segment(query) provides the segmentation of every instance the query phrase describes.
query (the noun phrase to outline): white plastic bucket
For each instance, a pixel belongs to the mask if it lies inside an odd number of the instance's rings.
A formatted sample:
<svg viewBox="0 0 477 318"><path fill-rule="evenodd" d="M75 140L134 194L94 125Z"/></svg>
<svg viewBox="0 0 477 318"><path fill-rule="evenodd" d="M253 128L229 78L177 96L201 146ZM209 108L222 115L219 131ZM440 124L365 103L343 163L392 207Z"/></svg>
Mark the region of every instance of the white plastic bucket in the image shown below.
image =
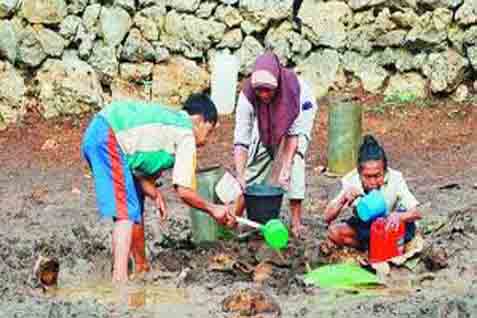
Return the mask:
<svg viewBox="0 0 477 318"><path fill-rule="evenodd" d="M236 93L238 81L238 73L240 64L238 57L226 52L217 52L214 57L212 65L211 88L211 97L217 108L219 114L230 114L234 111L236 100Z"/></svg>

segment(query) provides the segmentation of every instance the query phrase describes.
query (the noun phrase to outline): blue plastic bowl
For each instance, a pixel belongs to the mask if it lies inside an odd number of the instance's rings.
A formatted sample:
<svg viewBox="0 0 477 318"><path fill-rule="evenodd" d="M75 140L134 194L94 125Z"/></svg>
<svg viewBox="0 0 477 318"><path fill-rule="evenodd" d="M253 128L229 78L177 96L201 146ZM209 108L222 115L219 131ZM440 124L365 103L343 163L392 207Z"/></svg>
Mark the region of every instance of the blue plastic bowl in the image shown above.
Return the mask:
<svg viewBox="0 0 477 318"><path fill-rule="evenodd" d="M358 203L356 208L357 210L357 214L360 219L365 222L369 222L379 217L385 216L387 212L387 205L384 197L381 191L377 190L374 190L369 193L360 199Z"/></svg>

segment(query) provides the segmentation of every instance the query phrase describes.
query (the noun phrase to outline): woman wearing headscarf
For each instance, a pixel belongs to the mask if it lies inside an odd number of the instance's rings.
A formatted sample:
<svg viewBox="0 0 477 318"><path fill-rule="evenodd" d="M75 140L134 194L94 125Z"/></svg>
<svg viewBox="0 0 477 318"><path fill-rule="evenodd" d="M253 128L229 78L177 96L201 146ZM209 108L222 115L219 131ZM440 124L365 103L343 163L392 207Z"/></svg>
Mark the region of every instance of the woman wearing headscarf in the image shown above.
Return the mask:
<svg viewBox="0 0 477 318"><path fill-rule="evenodd" d="M368 248L372 221L364 222L355 214L344 222L331 224L343 211L350 207L354 211L360 197L374 190L380 190L384 197L389 213L385 216L389 219L388 226L398 226L401 221L405 224L406 231L404 241L408 242L414 237L416 228L415 221L421 218L421 213L417 210L418 202L408 187L401 172L388 167L387 157L384 150L373 136L366 135L358 152L357 168L343 177L342 182L342 189L336 198L329 203L325 211L325 220L329 225L328 238L334 243L341 246L345 245L364 250Z"/></svg>
<svg viewBox="0 0 477 318"><path fill-rule="evenodd" d="M237 175L242 187L257 183L266 183L277 184L286 189L292 216L292 229L295 236L300 237L302 230L301 220L302 204L305 194L305 155L310 141L314 118L318 107L316 100L308 84L297 76L293 71L282 66L277 56L272 52L268 51L257 58L251 76L246 81L240 94L236 111L236 119L234 137L234 158ZM239 201L236 214L240 215L244 212L243 196Z"/></svg>

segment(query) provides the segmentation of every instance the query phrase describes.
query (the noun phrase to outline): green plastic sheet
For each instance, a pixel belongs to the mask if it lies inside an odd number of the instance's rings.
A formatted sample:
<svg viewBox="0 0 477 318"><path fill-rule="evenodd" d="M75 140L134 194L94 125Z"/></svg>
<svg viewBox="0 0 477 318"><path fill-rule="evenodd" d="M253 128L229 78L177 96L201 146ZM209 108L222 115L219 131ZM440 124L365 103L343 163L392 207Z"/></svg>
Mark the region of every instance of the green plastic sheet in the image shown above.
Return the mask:
<svg viewBox="0 0 477 318"><path fill-rule="evenodd" d="M371 285L377 285L380 283L377 276L356 264L354 263L344 263L340 264L335 264L322 266L310 272L305 275L305 281L306 283L315 285L322 288L350 288Z"/></svg>

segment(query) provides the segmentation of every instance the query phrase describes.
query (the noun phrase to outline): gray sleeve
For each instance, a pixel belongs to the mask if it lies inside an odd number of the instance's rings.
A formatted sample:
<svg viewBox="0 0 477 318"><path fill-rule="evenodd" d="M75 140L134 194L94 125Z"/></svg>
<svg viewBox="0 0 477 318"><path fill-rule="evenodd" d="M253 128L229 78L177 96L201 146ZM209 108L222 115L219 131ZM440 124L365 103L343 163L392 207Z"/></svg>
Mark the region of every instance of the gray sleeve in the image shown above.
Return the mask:
<svg viewBox="0 0 477 318"><path fill-rule="evenodd" d="M310 141L315 116L318 109L318 105L310 87L305 81L300 79L300 111L299 115L291 126L288 131L288 135L305 135Z"/></svg>
<svg viewBox="0 0 477 318"><path fill-rule="evenodd" d="M235 117L234 143L234 145L239 145L248 148L251 142L253 125L254 125L255 117L253 107L242 91L239 96Z"/></svg>
<svg viewBox="0 0 477 318"><path fill-rule="evenodd" d="M400 205L406 209L407 210L413 209L419 205L419 202L411 192L402 174L399 174L399 178L397 186L398 188L398 205Z"/></svg>

